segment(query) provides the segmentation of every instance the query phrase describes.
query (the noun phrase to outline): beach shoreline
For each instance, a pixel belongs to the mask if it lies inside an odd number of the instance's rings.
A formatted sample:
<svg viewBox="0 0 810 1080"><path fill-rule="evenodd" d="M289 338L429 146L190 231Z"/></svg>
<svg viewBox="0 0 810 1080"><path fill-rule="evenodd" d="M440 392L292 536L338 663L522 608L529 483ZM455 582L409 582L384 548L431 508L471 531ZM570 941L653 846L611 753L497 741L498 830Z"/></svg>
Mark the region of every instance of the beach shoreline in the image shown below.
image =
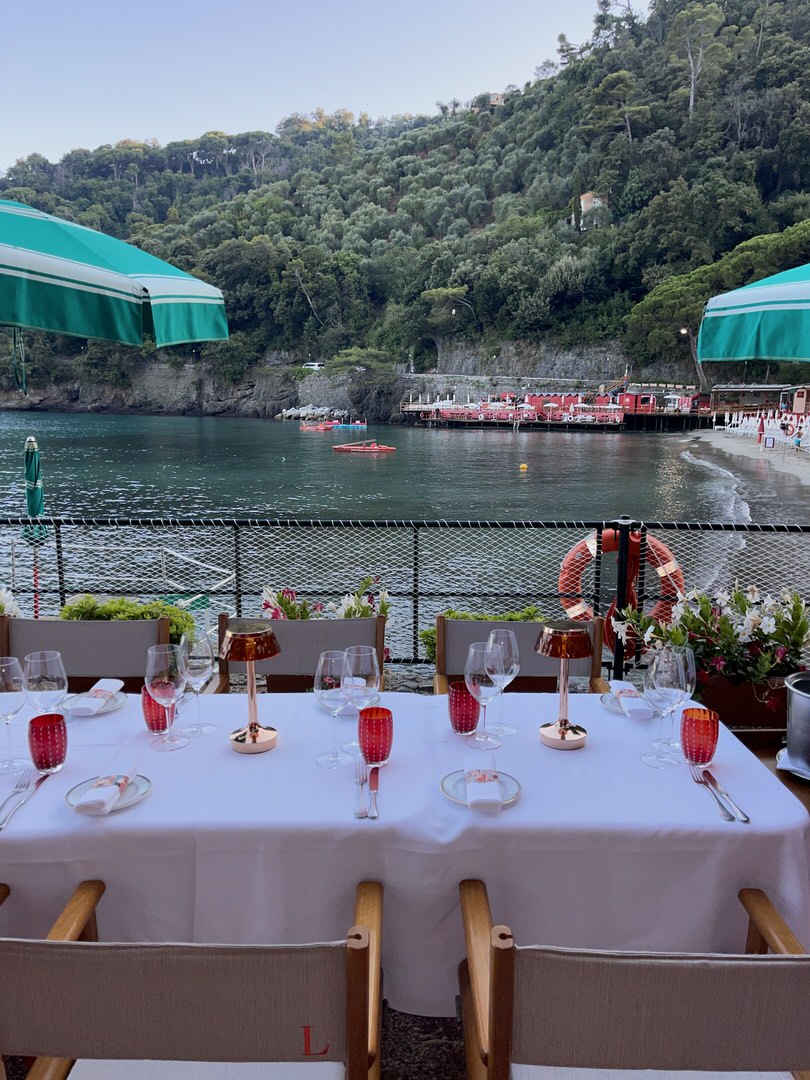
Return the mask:
<svg viewBox="0 0 810 1080"><path fill-rule="evenodd" d="M724 464L730 468L735 467L761 484L787 477L803 486L810 486L810 452L803 448L798 454L792 445L774 447L767 450L753 438L720 430L701 429L694 432L687 441L693 449L711 449L719 457L725 458ZM780 478L769 476L770 472L780 474Z"/></svg>

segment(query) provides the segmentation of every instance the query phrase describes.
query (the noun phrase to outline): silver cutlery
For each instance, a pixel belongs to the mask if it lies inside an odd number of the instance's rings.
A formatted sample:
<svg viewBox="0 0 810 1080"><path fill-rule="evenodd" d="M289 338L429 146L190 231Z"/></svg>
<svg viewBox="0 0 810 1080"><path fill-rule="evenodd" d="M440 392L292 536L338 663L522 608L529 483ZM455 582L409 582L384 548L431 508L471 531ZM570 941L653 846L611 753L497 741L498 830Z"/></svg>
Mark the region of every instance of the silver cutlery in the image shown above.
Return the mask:
<svg viewBox="0 0 810 1080"><path fill-rule="evenodd" d="M39 776L35 783L24 791L21 798L15 803L0 821L0 831L6 826L18 809L28 801L37 789L52 774L46 773Z"/></svg>
<svg viewBox="0 0 810 1080"><path fill-rule="evenodd" d="M368 819L377 819L379 816L376 800L379 783L379 768L375 766L371 770L369 776L370 804L368 814Z"/></svg>
<svg viewBox="0 0 810 1080"><path fill-rule="evenodd" d="M30 767L21 771L12 790L0 805L1 812L8 802L13 799L15 795L21 794L29 788L33 782L34 776L34 770Z"/></svg>
<svg viewBox="0 0 810 1080"><path fill-rule="evenodd" d="M689 766L691 775L694 782L704 788L714 801L721 815L725 820L734 821L734 817L704 777L703 772L697 765L690 764Z"/></svg>
<svg viewBox="0 0 810 1080"><path fill-rule="evenodd" d="M703 769L703 775L709 786L718 796L722 797L731 809L738 821L742 823L750 823L750 818L741 809L730 796L723 786L719 783L708 769Z"/></svg>
<svg viewBox="0 0 810 1080"><path fill-rule="evenodd" d="M366 807L365 786L367 779L367 775L366 764L362 756L358 755L355 760L355 783L357 787L357 795L354 813L355 818L363 819L368 817L368 812Z"/></svg>

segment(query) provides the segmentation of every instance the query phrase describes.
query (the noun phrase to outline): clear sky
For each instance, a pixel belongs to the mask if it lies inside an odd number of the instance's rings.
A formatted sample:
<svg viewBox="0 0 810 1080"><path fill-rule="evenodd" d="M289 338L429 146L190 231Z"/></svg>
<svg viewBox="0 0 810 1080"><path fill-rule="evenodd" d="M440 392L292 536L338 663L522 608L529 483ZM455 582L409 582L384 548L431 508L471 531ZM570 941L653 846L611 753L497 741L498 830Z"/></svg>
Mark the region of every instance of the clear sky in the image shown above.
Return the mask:
<svg viewBox="0 0 810 1080"><path fill-rule="evenodd" d="M3 86L0 110L0 170L35 151L54 161L73 148L90 148L124 139L156 139L162 144L219 129L230 134L256 129L273 131L282 117L323 107L329 112L341 107L376 118L404 113L436 115L435 101L457 98L464 102L482 91L499 91L509 84L523 85L546 58L556 59L556 36L562 32L575 44L591 36L596 0L288 0L35 0L19 0L4 6L0 59Z"/></svg>

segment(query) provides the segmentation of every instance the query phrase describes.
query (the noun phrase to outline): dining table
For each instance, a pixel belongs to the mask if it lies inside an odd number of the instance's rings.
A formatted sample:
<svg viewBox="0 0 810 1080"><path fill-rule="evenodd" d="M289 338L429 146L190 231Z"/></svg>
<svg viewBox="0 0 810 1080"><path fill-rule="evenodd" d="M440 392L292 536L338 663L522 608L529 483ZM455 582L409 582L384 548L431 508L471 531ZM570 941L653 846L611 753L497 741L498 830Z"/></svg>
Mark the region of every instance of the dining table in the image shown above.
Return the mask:
<svg viewBox="0 0 810 1080"><path fill-rule="evenodd" d="M356 818L355 768L322 769L315 759L332 745L332 719L312 694L260 694L258 722L278 731L275 748L261 754L234 753L229 736L248 721L244 694L201 695L200 717L217 731L173 752L154 752L138 695L121 695L114 709L88 717L67 715L68 747L64 767L46 779L0 832L0 879L12 888L0 911L0 934L15 937L43 936L78 882L99 877L107 886L97 914L102 941L289 943L340 939L350 927L355 884L369 878L384 883L383 967L385 996L394 1009L426 1016L452 1016L456 1013L457 968L465 953L457 886L466 877L486 881L495 921L511 926L518 943L646 951L743 952L747 922L736 895L742 887L763 888L801 939L810 943L810 818L806 809L732 733L722 726L712 772L751 819L727 822L684 764L663 771L645 766L640 758L657 732L657 722L630 719L597 694L572 694L568 717L588 731L584 747L566 753L541 744L537 728L556 719L559 698L553 694L505 693L488 710L518 728L492 755L507 802L495 812L472 809L464 800L463 770L474 750L449 726L447 697L384 691L380 702L394 714L393 749L379 772L378 819ZM125 766L140 777L137 798L105 816L82 815L71 806L77 785ZM355 738L358 720L350 713L337 719L339 742ZM26 749L26 716L11 725L17 757ZM188 700L179 712L176 727L196 721L196 704ZM0 800L11 790L12 777L0 778Z"/></svg>

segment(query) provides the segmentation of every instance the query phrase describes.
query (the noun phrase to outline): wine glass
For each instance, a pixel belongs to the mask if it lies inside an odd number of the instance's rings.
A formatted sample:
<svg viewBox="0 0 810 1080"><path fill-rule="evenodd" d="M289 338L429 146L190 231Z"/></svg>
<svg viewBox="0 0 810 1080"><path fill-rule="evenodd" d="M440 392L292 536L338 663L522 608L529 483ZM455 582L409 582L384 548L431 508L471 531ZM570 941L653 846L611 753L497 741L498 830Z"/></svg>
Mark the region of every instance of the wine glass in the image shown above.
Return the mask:
<svg viewBox="0 0 810 1080"><path fill-rule="evenodd" d="M314 691L320 705L333 716L333 749L317 757L318 766L332 770L342 768L352 763L352 757L338 748L337 715L348 702L350 693L348 682L350 676L345 652L336 650L329 650L320 654L314 678Z"/></svg>
<svg viewBox="0 0 810 1080"><path fill-rule="evenodd" d="M6 739L7 757L0 761L0 774L17 773L28 766L28 762L13 758L11 744L11 723L25 702L24 682L22 670L17 657L1 657L0 662L0 715L6 730Z"/></svg>
<svg viewBox="0 0 810 1080"><path fill-rule="evenodd" d="M500 686L494 679L503 672L503 657L499 646L490 650L485 642L477 642L469 646L464 675L467 688L480 704L481 716L479 726L475 733L467 737L467 743L481 750L498 748L502 745L500 741L489 734L486 727L486 705L500 692Z"/></svg>
<svg viewBox="0 0 810 1080"><path fill-rule="evenodd" d="M503 722L503 693L505 689L514 679L519 671L519 652L516 634L510 629L495 629L490 632L487 642L488 651L500 647L502 662L501 666L494 664L491 674L493 679L499 687L499 696L501 700L500 717L496 723L489 729L492 734L499 737L510 736L517 734L518 730L516 726Z"/></svg>
<svg viewBox="0 0 810 1080"><path fill-rule="evenodd" d="M188 746L188 739L170 733L177 702L184 690L186 683L185 650L178 645L164 644L149 647L147 651L147 659L145 685L148 694L153 700L164 708L166 719L166 726L161 738L153 740L150 744L151 749L161 752L169 752Z"/></svg>
<svg viewBox="0 0 810 1080"><path fill-rule="evenodd" d="M23 684L27 703L37 714L52 714L58 711L67 694L68 680L60 653L56 651L38 651L26 655L24 659Z"/></svg>
<svg viewBox="0 0 810 1080"><path fill-rule="evenodd" d="M654 768L661 769L678 766L679 761L671 752L668 739L669 729L676 709L686 698L686 670L683 656L675 650L665 646L657 651L645 674L645 695L661 715L661 724L658 748L644 753L641 758L644 764Z"/></svg>
<svg viewBox="0 0 810 1080"><path fill-rule="evenodd" d="M666 647L681 656L684 664L684 683L685 689L684 702L693 696L696 686L696 665L694 653L691 647L670 644ZM678 739L678 732L674 720L674 716L667 735L666 747L676 758L681 749L681 744ZM659 749L659 739L655 739L652 743L653 748Z"/></svg>
<svg viewBox="0 0 810 1080"><path fill-rule="evenodd" d="M347 648L345 654L348 667L345 682L349 692L348 703L356 707L358 711L372 705L377 701L380 682L380 672L376 649L372 646L364 645L355 645ZM360 749L357 738L342 745L342 749L356 756Z"/></svg>
<svg viewBox="0 0 810 1080"><path fill-rule="evenodd" d="M210 723L202 723L200 717L200 692L213 674L214 658L209 634L203 631L198 633L185 647L186 682L196 698L196 722L181 729L181 735L196 738L207 736L216 732L216 726Z"/></svg>

